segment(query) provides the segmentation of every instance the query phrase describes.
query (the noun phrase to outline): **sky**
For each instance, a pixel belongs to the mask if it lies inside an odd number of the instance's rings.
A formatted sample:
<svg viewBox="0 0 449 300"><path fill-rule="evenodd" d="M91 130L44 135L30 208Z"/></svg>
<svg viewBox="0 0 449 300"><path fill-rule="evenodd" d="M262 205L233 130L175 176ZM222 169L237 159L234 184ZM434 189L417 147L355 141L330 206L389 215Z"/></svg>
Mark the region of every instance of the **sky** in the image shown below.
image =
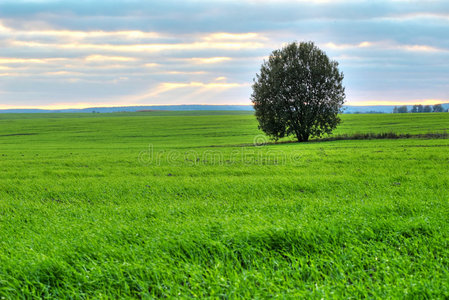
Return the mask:
<svg viewBox="0 0 449 300"><path fill-rule="evenodd" d="M345 79L347 105L371 105L432 104L449 102L449 0L372 0L368 1L338 0L331 1L319 0L257 0L217 1L187 0L179 1L167 0L155 1L133 0L26 0L0 0L0 108L74 108L108 106L196 104L250 104L251 85L263 62L271 52L290 42L312 41L332 59L337 61Z"/></svg>

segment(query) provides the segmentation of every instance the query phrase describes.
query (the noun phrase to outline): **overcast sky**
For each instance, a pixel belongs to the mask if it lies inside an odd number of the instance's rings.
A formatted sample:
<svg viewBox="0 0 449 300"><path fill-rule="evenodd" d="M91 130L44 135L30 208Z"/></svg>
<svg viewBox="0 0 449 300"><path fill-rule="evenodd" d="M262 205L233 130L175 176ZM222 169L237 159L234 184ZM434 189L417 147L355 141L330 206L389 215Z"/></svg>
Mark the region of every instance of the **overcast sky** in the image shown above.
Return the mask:
<svg viewBox="0 0 449 300"><path fill-rule="evenodd" d="M175 104L250 104L251 84L264 59L274 50L289 42L313 41L333 59L338 61L345 77L347 104L352 105L435 103L449 102L449 0L392 1L353 1L349 0L333 1L271 1L267 0L209 1L67 0L62 1L42 0L0 0L0 108L23 107L76 107Z"/></svg>

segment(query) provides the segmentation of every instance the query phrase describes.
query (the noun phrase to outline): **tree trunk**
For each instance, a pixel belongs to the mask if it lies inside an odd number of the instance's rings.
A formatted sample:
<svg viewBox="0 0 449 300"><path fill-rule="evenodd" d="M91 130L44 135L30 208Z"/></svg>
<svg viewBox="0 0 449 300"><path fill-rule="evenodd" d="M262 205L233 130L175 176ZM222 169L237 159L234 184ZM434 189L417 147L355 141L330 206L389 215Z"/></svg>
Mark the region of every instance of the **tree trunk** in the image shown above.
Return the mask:
<svg viewBox="0 0 449 300"><path fill-rule="evenodd" d="M298 142L307 142L309 139L309 134L304 132L302 133L296 132L296 137L297 135Z"/></svg>

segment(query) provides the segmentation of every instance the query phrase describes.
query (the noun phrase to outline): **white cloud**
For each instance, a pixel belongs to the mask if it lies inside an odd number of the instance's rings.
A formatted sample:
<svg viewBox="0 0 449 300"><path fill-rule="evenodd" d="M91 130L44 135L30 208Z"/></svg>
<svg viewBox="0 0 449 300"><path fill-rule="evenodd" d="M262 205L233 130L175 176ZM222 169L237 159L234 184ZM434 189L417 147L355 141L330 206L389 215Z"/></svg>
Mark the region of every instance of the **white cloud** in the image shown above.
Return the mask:
<svg viewBox="0 0 449 300"><path fill-rule="evenodd" d="M199 91L201 92L208 91L217 91L235 88L246 87L250 84L244 83L238 83L216 82L211 82L207 83L201 82L163 82L148 91L141 94L130 96L126 98L130 101L139 101L155 97L170 91L179 89Z"/></svg>
<svg viewBox="0 0 449 300"><path fill-rule="evenodd" d="M86 61L91 62L103 62L112 61L123 62L136 61L137 59L133 57L114 56L102 55L94 54L96 55L90 55L85 58Z"/></svg>
<svg viewBox="0 0 449 300"><path fill-rule="evenodd" d="M30 1L0 1L0 71L3 102L11 104L18 100L50 105L56 99L88 99L87 103L143 104L185 102L249 103L250 85L262 62L271 51L281 47L284 42L313 40L334 59L340 62L340 68L344 71L349 101L376 101L416 99L443 99L447 89L449 49L449 7L445 1L305 1L270 0L252 1L161 1L157 2L123 1L114 7L107 1L67 1L62 2L38 1L47 5L30 5Z"/></svg>

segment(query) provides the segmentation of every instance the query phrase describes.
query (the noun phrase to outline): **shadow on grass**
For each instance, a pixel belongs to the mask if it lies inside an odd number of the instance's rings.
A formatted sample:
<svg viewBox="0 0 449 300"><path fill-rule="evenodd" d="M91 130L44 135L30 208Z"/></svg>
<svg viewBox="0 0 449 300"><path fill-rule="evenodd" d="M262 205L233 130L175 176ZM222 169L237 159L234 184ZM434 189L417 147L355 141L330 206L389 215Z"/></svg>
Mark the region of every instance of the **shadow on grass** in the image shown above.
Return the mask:
<svg viewBox="0 0 449 300"><path fill-rule="evenodd" d="M320 138L316 138L312 139L307 142L299 142L295 140L281 141L275 141L267 142L261 145L248 143L242 144L223 145L219 145L203 146L208 148L211 147L256 147L272 145L292 144L297 143L303 143L307 144L333 141L346 140L365 140L388 139L413 139L411 138L420 139L449 139L449 132L434 133L414 134L402 134L391 132L386 133L365 133L343 134L337 135L330 137Z"/></svg>

